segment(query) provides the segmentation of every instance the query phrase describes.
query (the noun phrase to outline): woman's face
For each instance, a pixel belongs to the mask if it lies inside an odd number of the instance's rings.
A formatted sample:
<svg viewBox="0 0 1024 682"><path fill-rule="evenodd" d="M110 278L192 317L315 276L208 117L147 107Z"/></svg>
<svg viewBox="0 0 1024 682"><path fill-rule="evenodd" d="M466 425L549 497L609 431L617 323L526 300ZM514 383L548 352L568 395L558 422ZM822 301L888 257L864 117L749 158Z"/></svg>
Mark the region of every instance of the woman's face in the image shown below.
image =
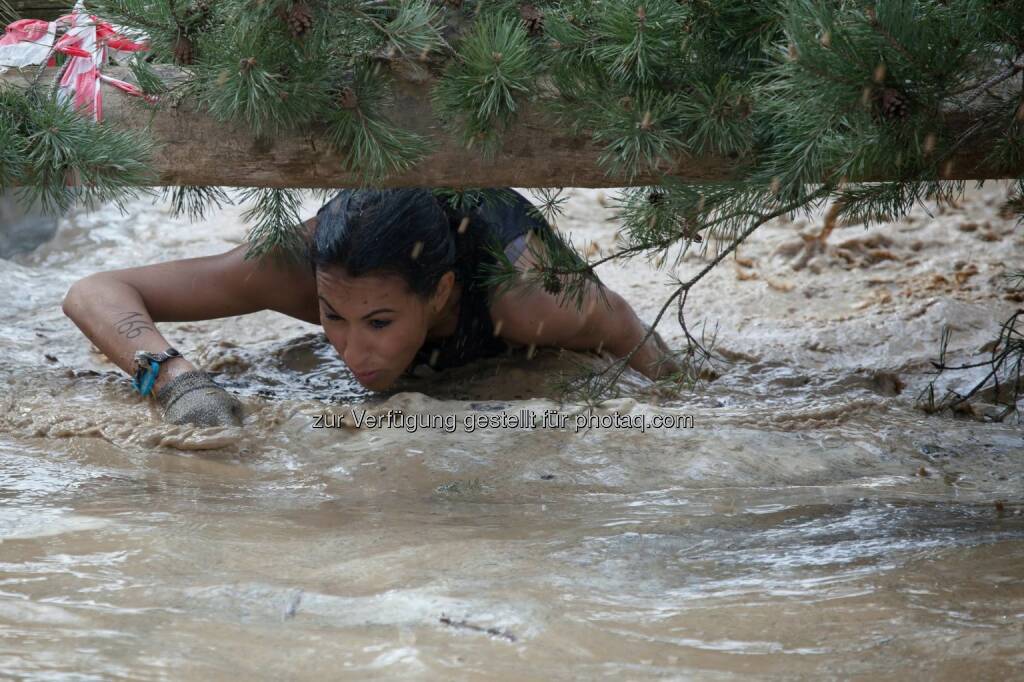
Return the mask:
<svg viewBox="0 0 1024 682"><path fill-rule="evenodd" d="M352 278L340 267L327 267L316 270L321 322L327 337L361 385L372 390L384 390L397 380L410 364L424 342L436 311L444 304L448 293L441 285L433 297L425 299L413 293L400 276L391 274L369 274Z"/></svg>

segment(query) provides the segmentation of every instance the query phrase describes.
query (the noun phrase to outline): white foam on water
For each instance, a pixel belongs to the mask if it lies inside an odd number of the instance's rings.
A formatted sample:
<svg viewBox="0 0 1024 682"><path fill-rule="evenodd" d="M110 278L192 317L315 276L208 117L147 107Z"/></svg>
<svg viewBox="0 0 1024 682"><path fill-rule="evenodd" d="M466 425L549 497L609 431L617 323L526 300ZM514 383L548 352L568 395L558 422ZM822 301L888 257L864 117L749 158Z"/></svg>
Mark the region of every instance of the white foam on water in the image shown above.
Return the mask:
<svg viewBox="0 0 1024 682"><path fill-rule="evenodd" d="M7 541L32 539L101 529L113 525L109 520L75 514L70 510L47 508L0 508L0 542Z"/></svg>

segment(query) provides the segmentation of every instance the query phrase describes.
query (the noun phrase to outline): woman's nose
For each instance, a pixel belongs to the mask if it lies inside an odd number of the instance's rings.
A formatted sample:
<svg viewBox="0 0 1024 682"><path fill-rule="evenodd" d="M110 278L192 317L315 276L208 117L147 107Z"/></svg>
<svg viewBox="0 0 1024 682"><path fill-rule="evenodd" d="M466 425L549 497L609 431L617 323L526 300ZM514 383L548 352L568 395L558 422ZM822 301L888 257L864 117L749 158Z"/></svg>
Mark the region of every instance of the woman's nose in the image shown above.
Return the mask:
<svg viewBox="0 0 1024 682"><path fill-rule="evenodd" d="M373 368L367 367L367 359L369 355L369 347L357 338L349 337L341 352L342 358L348 367L362 371Z"/></svg>

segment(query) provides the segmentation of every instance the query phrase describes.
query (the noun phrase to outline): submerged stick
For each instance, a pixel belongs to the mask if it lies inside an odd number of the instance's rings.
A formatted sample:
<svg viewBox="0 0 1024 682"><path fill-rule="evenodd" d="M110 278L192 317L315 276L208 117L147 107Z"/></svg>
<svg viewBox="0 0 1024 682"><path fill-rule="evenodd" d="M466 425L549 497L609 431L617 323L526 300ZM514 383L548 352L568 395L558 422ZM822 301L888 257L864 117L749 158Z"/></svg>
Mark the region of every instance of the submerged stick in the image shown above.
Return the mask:
<svg viewBox="0 0 1024 682"><path fill-rule="evenodd" d="M500 630L494 627L488 628L469 623L465 620L455 621L443 614L439 620L442 624L457 628L467 629L479 632L483 632L490 635L499 637L511 642L517 641L517 637L506 630Z"/></svg>

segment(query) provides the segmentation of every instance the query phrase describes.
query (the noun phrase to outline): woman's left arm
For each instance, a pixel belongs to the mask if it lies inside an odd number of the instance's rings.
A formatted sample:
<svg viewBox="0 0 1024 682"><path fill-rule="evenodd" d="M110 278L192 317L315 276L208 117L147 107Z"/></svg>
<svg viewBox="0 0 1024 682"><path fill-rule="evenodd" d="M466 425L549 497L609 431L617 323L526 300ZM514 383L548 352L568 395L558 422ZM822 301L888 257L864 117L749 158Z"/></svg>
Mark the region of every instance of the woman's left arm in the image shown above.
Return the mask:
<svg viewBox="0 0 1024 682"><path fill-rule="evenodd" d="M525 345L552 346L576 350L592 350L605 349L619 357L624 357L645 338L647 327L620 295L606 287L600 292L597 285L588 282L581 308L577 308L571 303L561 304L558 297L538 288L514 287L499 295L490 306L497 333L504 339ZM681 368L659 335L655 331L629 361L629 365L650 378L657 379L677 373Z"/></svg>

